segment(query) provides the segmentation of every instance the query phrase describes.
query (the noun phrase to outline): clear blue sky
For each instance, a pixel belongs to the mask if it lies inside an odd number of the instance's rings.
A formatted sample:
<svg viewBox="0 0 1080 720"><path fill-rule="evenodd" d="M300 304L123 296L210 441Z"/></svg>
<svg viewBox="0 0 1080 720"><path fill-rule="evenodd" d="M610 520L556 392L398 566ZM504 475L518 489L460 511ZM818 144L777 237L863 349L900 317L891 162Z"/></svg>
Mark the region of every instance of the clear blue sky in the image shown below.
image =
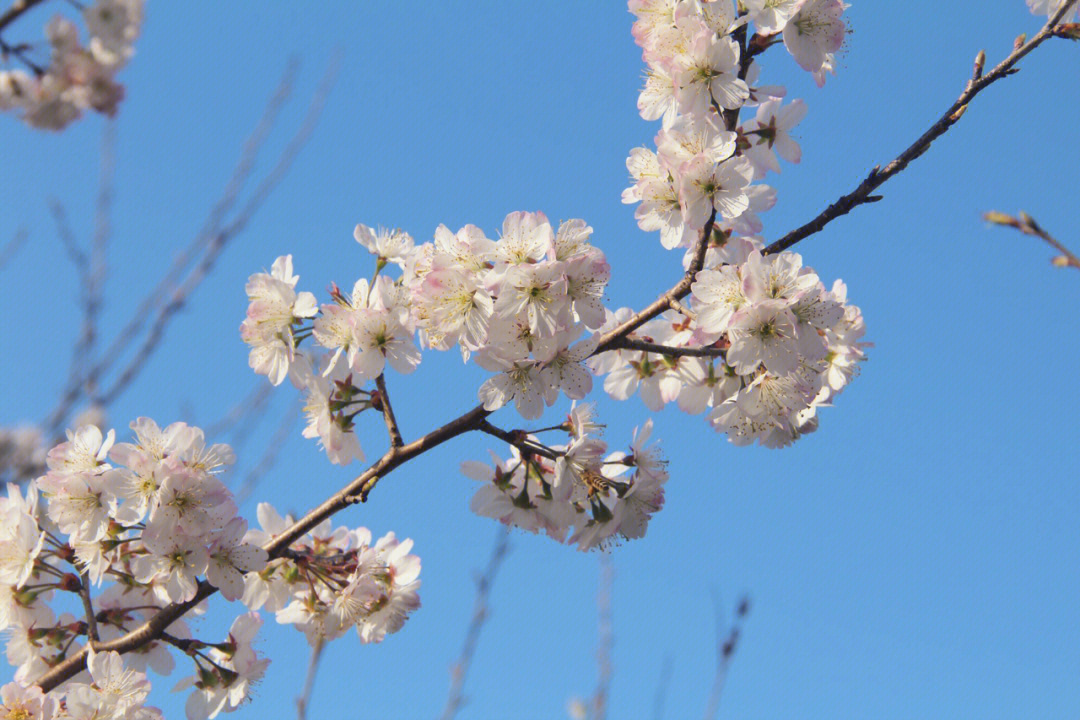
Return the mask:
<svg viewBox="0 0 1080 720"><path fill-rule="evenodd" d="M1080 46L1055 40L1024 61L1022 72L980 95L958 126L883 191L886 199L838 221L797 248L827 283L843 277L876 345L860 377L822 417L821 431L785 451L735 447L674 407L654 418L671 466L668 500L644 539L613 551L615 644L610 718L649 718L665 657L673 661L665 718L700 717L714 673L712 592L730 606L745 591L755 603L723 697L723 716L754 718L1075 718L1080 712L1080 496L1077 359L1080 274L1049 266L1050 252L1030 238L983 225L981 211L1024 209L1077 248ZM642 67L623 2L507 3L313 3L179 3L150 2L118 122L116 200L103 331L108 337L201 224L291 53L304 59L297 93L270 145L283 147L335 46L343 51L342 71L316 134L285 181L170 329L162 350L109 415L121 432L136 415L209 424L261 380L250 373L239 334L246 277L291 252L303 286L320 294L332 280L346 287L371 267L350 236L355 223L398 225L425 241L437 226L476 223L493 235L511 210L543 210L552 218L583 217L613 266L609 303L640 306L678 277L678 260L635 226L633 208L619 203L629 148L650 143L656 129L634 110ZM766 77L808 101L803 162L773 179L781 201L764 219L770 239L805 221L918 136L960 92L980 47L994 63L1008 52L1016 35L1042 26L1018 0L863 2L848 11L852 29L837 75L820 91L782 50L765 56ZM336 520L413 538L423 561L423 604L404 630L377 647L343 637L327 651L310 717L434 717L441 708L473 603L472 577L486 560L497 527L467 510L474 485L456 470L461 459L484 459L489 438L469 436L388 476L366 504ZM0 273L0 296L13 322L5 332L0 423L39 419L53 405L78 329L76 280L54 233L46 198L59 197L84 239L91 232L102 120L92 117L55 136L0 118L0 242L25 225L30 245ZM590 695L595 683L597 557L516 533L468 683L464 718L560 718L570 695ZM483 374L448 357L427 356L415 376L388 378L404 433L412 438L472 405ZM332 467L297 429L255 495L286 511L303 512L351 478L357 469ZM309 652L301 634L268 621L262 646L274 663L243 718L290 717ZM649 413L637 399L600 402L614 447ZM284 386L240 458L254 465L294 395ZM154 678L157 703L180 719L184 697L168 694L174 679ZM360 439L373 456L385 441L374 417ZM212 618L196 626L214 640L225 602L214 598ZM29 20L18 31L36 35L41 24Z"/></svg>

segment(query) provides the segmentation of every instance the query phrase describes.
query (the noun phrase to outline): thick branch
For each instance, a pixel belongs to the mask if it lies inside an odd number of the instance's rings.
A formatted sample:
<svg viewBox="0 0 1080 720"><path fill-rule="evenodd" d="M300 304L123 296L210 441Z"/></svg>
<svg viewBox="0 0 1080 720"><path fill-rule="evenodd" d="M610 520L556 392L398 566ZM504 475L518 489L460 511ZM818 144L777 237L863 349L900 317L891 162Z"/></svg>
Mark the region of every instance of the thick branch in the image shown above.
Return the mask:
<svg viewBox="0 0 1080 720"><path fill-rule="evenodd" d="M1018 71L1014 66L1024 57L1054 34L1058 24L1080 0L1069 0L1050 17L1040 32L1029 41L1016 47L1012 53L989 73L982 75L982 63L976 60L974 73L960 96L930 128L902 153L882 169L877 165L854 191L838 199L811 221L787 234L767 247L765 254L779 252L820 231L829 223L861 205L878 201L882 198L872 193L892 177L904 170L909 164L927 151L932 143L958 122L966 110L968 105L978 94L997 81ZM979 59L984 58L985 54L979 53Z"/></svg>
<svg viewBox="0 0 1080 720"><path fill-rule="evenodd" d="M473 658L482 628L489 616L488 597L500 566L508 551L509 526L500 525L497 532L497 540L483 575L476 579L477 592L472 615L461 654L451 670L451 685L447 702L440 717L443 720L452 720L465 701L463 694L465 680Z"/></svg>

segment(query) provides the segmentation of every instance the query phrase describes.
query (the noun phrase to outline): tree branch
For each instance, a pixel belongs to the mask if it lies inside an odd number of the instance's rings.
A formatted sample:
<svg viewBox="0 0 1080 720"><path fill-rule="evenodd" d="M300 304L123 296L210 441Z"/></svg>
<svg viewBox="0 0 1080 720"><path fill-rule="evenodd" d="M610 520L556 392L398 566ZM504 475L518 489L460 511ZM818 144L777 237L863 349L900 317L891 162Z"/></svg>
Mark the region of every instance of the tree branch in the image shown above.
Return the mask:
<svg viewBox="0 0 1080 720"><path fill-rule="evenodd" d="M387 429L392 447L401 447L404 443L389 397L385 381L384 373L380 373L376 379L376 383L379 395L376 407L381 410Z"/></svg>
<svg viewBox="0 0 1080 720"><path fill-rule="evenodd" d="M302 694L296 701L297 707L297 714L298 720L306 720L307 715L307 711L313 691L315 679L325 645L325 640L321 636L316 638L309 662Z"/></svg>
<svg viewBox="0 0 1080 720"><path fill-rule="evenodd" d="M45 0L16 0L9 9L0 14L0 32L26 12Z"/></svg>
<svg viewBox="0 0 1080 720"><path fill-rule="evenodd" d="M1079 0L1067 0L1049 19L1040 32L1027 42L1019 44L1010 55L991 71L983 76L982 72L985 54L980 52L975 64L974 71L963 92L938 120L901 154L882 169L876 165L855 190L832 203L814 219L772 243L764 250L765 254L780 252L808 237L821 231L826 225L861 205L879 201L883 197L871 194L888 180L905 169L909 164L927 151L934 140L941 136L960 120L972 100L981 92L999 80L1018 71L1014 66L1024 57L1049 38L1054 36L1057 25Z"/></svg>
<svg viewBox="0 0 1080 720"><path fill-rule="evenodd" d="M509 549L509 527L499 524L497 531L496 542L484 572L476 581L477 589L473 613L459 659L454 664L451 669L451 684L448 699L441 715L441 720L451 720L465 703L463 693L464 683L474 655L481 630L489 616L488 597L499 568Z"/></svg>
<svg viewBox="0 0 1080 720"><path fill-rule="evenodd" d="M622 349L635 350L675 357L687 356L692 357L724 357L727 352L726 348L718 348L714 346L702 347L675 347L641 340L625 338L619 338L614 341L611 349Z"/></svg>
<svg viewBox="0 0 1080 720"><path fill-rule="evenodd" d="M1038 237L1062 254L1054 258L1052 262L1058 267L1072 267L1080 271L1080 258L1061 243L1040 226L1031 216L1024 212L1020 212L1018 217L1013 217L1003 213L993 211L984 214L984 219L993 224L1011 227L1025 234Z"/></svg>

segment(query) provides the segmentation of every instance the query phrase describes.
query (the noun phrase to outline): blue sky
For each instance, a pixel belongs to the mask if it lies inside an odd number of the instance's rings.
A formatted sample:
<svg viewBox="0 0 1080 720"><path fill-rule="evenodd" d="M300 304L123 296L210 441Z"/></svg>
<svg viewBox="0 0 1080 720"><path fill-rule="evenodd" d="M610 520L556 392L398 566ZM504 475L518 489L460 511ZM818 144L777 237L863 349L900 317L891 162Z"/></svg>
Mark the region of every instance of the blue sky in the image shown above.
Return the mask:
<svg viewBox="0 0 1080 720"><path fill-rule="evenodd" d="M696 717L703 711L714 671L713 592L729 607L744 592L754 603L723 697L723 716L757 718L1075 718L1080 711L1080 478L1077 370L1080 275L1049 265L1050 251L1030 238L983 224L983 210L1026 211L1077 248L1080 47L1059 39L1025 59L1022 71L979 96L959 125L884 189L884 201L841 219L797 248L827 283L840 276L865 315L873 349L860 377L822 417L821 431L785 451L734 447L696 418L671 409L654 417L670 466L667 504L642 540L614 549L612 718L650 718L664 660L673 662L665 718ZM355 223L397 225L426 241L439 223L480 225L493 236L510 210L544 210L552 219L583 217L613 266L610 306L643 305L678 277L680 260L635 226L633 208L619 203L629 149L650 142L658 127L635 113L642 65L623 3L483 3L414 5L384 3L150 3L117 125L116 196L102 332L109 337L200 226L291 54L303 59L297 90L258 168L264 171L288 138L335 47L342 51L342 70L315 135L286 179L172 325L160 352L109 414L119 432L139 415L209 424L255 386L238 333L247 276L291 252L303 286L320 294L332 280L346 287L372 267L350 236ZM1042 27L1019 0L855 2L838 74L820 91L782 50L765 55L765 77L809 102L809 116L799 127L804 162L771 179L781 201L764 218L769 239L800 225L914 140L959 95L980 47L992 64L1008 53L1015 35ZM403 631L376 647L343 637L327 650L310 717L434 717L440 710L473 603L472 578L490 551L497 526L467 510L474 485L456 470L463 459L485 459L489 437L456 440L385 478L367 505L347 510L336 521L412 537L423 560L423 605ZM5 336L0 424L39 420L54 404L79 327L77 281L53 230L46 199L58 197L84 240L91 234L102 121L91 117L61 134L43 134L1 117L0 240L26 226L30 243L0 274L0 295L14 321ZM516 532L468 682L462 718L558 718L572 695L590 695L595 683L597 557ZM388 380L407 439L473 406L482 372L430 354L415 375ZM296 428L254 497L302 513L350 479L359 469L332 467ZM268 621L262 646L274 661L245 717L289 717L306 668L307 646L299 633ZM636 397L623 404L601 399L609 443L618 448L650 413ZM240 457L246 468L255 463L294 396L283 386ZM181 718L183 697L167 693L174 680L154 679L158 705ZM198 629L214 640L228 613L218 597ZM386 441L375 417L360 438L372 457ZM36 36L40 12L15 30ZM517 417L505 409L495 419L510 427Z"/></svg>

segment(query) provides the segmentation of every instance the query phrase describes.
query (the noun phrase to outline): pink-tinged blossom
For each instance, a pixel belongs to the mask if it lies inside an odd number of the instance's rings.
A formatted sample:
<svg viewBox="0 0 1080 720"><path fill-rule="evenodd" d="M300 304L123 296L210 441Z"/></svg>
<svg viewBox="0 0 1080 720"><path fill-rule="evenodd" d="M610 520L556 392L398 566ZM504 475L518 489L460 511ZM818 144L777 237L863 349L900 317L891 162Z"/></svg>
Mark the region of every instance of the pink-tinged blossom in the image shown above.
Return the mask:
<svg viewBox="0 0 1080 720"><path fill-rule="evenodd" d="M214 538L209 548L209 558L206 576L210 584L220 589L224 597L231 601L240 598L244 592L244 573L262 571L266 565L269 556L263 548L247 544L241 541L247 527L246 521L238 517L232 519L222 530L214 534Z"/></svg>
<svg viewBox="0 0 1080 720"><path fill-rule="evenodd" d="M299 278L293 274L291 254L276 259L270 273L260 273L251 276L246 286L249 304L246 318L241 326L241 338L252 348L249 355L249 364L256 373L267 375L272 384L277 385L284 380L294 356L295 344L291 327L302 319L315 316L318 311L316 299L311 292L296 293L295 286Z"/></svg>
<svg viewBox="0 0 1080 720"><path fill-rule="evenodd" d="M392 263L403 266L414 245L413 238L407 233L399 229L392 230L381 228L374 230L362 224L357 224L354 230L354 239L376 257L379 264Z"/></svg>
<svg viewBox="0 0 1080 720"><path fill-rule="evenodd" d="M724 109L736 109L741 107L749 97L749 89L745 81L737 77L740 51L738 45L729 37L719 37L713 32L705 31L696 36L687 53L675 58L678 70L674 75L679 113L701 117L709 112L714 102Z"/></svg>
<svg viewBox="0 0 1080 720"><path fill-rule="evenodd" d="M728 333L731 345L727 353L727 362L741 375L752 373L761 365L774 374L785 375L794 371L798 363L794 321L784 302L773 300L768 300L743 308L732 320Z"/></svg>
<svg viewBox="0 0 1080 720"><path fill-rule="evenodd" d="M526 419L537 419L542 415L544 406L544 384L541 379L539 367L532 361L509 362L495 356L482 353L477 356L477 363L488 370L500 373L485 381L478 391L478 397L486 410L495 411L513 400L520 415Z"/></svg>
<svg viewBox="0 0 1080 720"><path fill-rule="evenodd" d="M791 163L799 163L801 159L801 148L791 136L789 131L805 117L807 110L806 104L800 100L795 100L783 107L777 98L760 104L756 117L745 124L742 130L750 145L745 154L754 167L756 180L764 177L768 171L779 173L781 169L776 155Z"/></svg>
<svg viewBox="0 0 1080 720"><path fill-rule="evenodd" d="M15 682L11 682L0 687L0 716L6 720L52 720L56 717L59 710L59 702L54 694L46 694L36 685L25 686Z"/></svg>
<svg viewBox="0 0 1080 720"><path fill-rule="evenodd" d="M714 209L718 218L734 219L750 208L747 188L753 176L753 167L744 157L733 158L717 164L710 163L704 156L698 156L681 167L680 200L685 221L690 227L698 229L703 228Z"/></svg>
<svg viewBox="0 0 1080 720"><path fill-rule="evenodd" d="M1068 0L1026 0L1028 6L1032 14L1050 16L1057 12ZM1061 20L1061 22L1068 22L1072 19L1080 15L1080 7L1073 7Z"/></svg>
<svg viewBox="0 0 1080 720"><path fill-rule="evenodd" d="M774 34L782 31L791 17L796 12L801 0L742 0L745 6L750 18L754 22L757 32L764 34Z"/></svg>
<svg viewBox="0 0 1080 720"><path fill-rule="evenodd" d="M357 315L354 326L353 345L354 356L350 358L350 366L360 380L370 380L382 374L387 363L398 372L404 374L411 373L419 363L421 358L419 350L415 347L410 333L399 321L395 314L382 310L368 309Z"/></svg>
<svg viewBox="0 0 1080 720"><path fill-rule="evenodd" d="M700 271L691 287L697 311L697 323L700 328L709 333L722 333L727 330L731 319L735 312L749 302L743 290L743 281L737 266L725 265L716 270L706 270Z"/></svg>
<svg viewBox="0 0 1080 720"><path fill-rule="evenodd" d="M791 17L783 32L784 45L804 70L817 74L830 59L831 54L839 50L842 45L846 32L846 26L841 16L848 5L841 0L801 0L797 13Z"/></svg>
<svg viewBox="0 0 1080 720"><path fill-rule="evenodd" d="M189 537L175 532L160 535L146 531L142 540L151 554L136 557L133 561L134 578L141 583L156 582L155 588L161 599L173 602L184 602L194 597L197 590L198 575L206 572L209 557L207 549L200 538Z"/></svg>

